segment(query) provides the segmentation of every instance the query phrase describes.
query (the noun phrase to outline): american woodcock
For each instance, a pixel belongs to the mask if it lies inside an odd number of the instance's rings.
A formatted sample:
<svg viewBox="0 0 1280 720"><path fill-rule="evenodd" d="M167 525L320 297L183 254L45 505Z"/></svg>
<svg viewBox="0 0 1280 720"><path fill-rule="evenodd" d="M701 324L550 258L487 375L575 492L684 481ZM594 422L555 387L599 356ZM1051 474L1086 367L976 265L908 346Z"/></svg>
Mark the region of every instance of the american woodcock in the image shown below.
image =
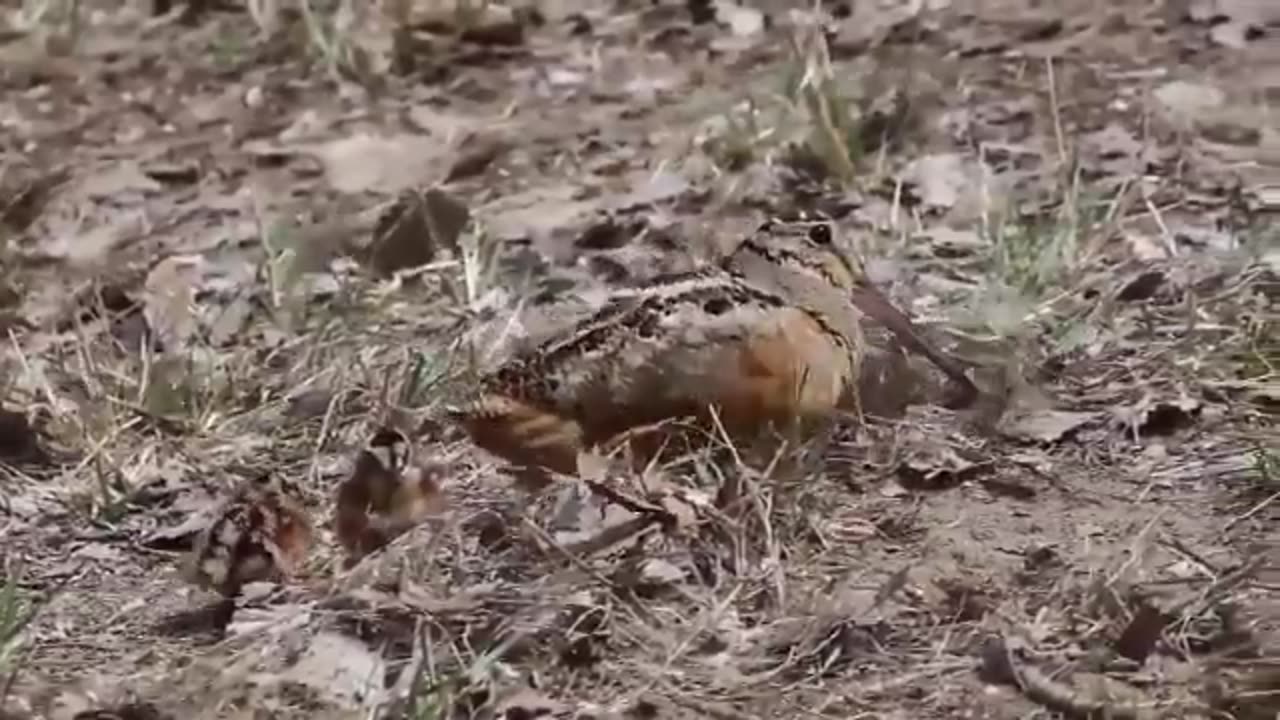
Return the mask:
<svg viewBox="0 0 1280 720"><path fill-rule="evenodd" d="M187 577L198 585L215 590L227 598L234 598L245 584L258 581L276 581L293 574L304 560L314 534L312 523L296 488L291 482L271 474L264 474L242 482L211 523L198 537L188 561Z"/></svg>
<svg viewBox="0 0 1280 720"><path fill-rule="evenodd" d="M445 510L445 500L440 481L443 472L440 466L413 464L411 443L404 434L392 428L381 428L373 436L366 447L358 453L352 473L338 488L335 509L334 527L338 540L347 552L347 566L352 564L427 518Z"/></svg>
<svg viewBox="0 0 1280 720"><path fill-rule="evenodd" d="M952 383L945 405L954 408L969 406L980 393L961 365L925 340L916 324L872 283L856 254L839 249L828 223L784 223L773 221L765 223L755 234L742 242L721 264L723 268L795 302L802 307L814 307L840 326L873 321L869 327L864 326L863 364L856 388L862 391L851 396L855 408L892 413L913 391L900 385L916 382L916 372L908 366L900 350L909 350L932 362ZM809 243L779 243L769 237L787 231L804 231ZM875 337L886 331L891 335L887 338Z"/></svg>
<svg viewBox="0 0 1280 720"><path fill-rule="evenodd" d="M477 445L516 464L543 467L570 474L576 471L578 454L630 430L677 417L707 418L711 407L730 434L826 416L852 398L855 409L865 347L862 329L867 317L886 325L903 345L922 345L909 319L870 286L859 262L836 245L830 224L820 222L768 222L718 266L657 277L644 284L615 290L601 309L535 350L518 354L482 379L478 399L449 411Z"/></svg>

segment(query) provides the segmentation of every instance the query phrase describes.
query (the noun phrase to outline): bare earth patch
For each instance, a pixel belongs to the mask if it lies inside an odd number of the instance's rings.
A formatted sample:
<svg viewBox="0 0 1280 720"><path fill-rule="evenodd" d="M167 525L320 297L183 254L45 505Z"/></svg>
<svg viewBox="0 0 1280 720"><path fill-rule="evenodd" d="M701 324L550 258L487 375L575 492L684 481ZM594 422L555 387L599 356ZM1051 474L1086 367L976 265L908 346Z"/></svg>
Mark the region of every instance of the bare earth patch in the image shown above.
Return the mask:
<svg viewBox="0 0 1280 720"><path fill-rule="evenodd" d="M835 2L799 11L779 2L281 3L4 2L0 14L0 718L379 717L797 718L1274 717L1280 712L1280 336L1280 52L1280 13L1265 2ZM829 216L866 259L872 279L969 365L989 400L961 413L919 404L901 418L849 422L773 459L716 445L637 476L585 472L532 496L439 415L499 359L590 310L610 287L714 261L766 215L799 211ZM267 471L296 481L317 531L303 568L287 582L248 585L227 627L217 628L216 596L186 582L183 555L234 484ZM348 568L332 523L336 493L371 434L385 423L408 429L417 456L443 468L444 510Z"/></svg>

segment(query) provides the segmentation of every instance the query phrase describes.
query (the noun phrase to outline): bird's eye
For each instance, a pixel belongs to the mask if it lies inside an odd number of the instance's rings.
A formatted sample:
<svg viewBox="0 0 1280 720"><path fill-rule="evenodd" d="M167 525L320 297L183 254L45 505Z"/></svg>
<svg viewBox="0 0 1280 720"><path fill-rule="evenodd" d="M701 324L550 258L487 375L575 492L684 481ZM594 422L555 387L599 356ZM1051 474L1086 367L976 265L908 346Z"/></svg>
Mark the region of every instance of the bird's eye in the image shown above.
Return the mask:
<svg viewBox="0 0 1280 720"><path fill-rule="evenodd" d="M816 244L824 246L831 245L833 238L831 228L828 224L817 224L810 228L808 235L809 239Z"/></svg>

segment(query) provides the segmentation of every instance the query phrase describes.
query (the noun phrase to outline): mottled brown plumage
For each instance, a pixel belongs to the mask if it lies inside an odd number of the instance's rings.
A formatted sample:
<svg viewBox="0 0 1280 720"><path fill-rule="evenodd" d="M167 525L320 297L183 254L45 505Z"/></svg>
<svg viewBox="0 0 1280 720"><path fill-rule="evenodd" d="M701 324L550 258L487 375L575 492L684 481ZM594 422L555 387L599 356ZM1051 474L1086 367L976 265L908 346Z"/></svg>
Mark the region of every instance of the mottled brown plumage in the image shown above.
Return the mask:
<svg viewBox="0 0 1280 720"><path fill-rule="evenodd" d="M413 463L411 442L400 431L390 428L382 428L375 433L366 447L359 452L351 475L339 486L336 499L334 525L336 535L347 554L347 565L352 564L429 517L445 510L445 500L441 487L443 468L433 465L418 465Z"/></svg>
<svg viewBox="0 0 1280 720"><path fill-rule="evenodd" d="M858 312L843 297L862 274L832 244L829 226L816 223L782 223L765 226L737 256L739 263L658 277L641 286L617 289L599 311L574 325L570 331L532 351L517 356L483 379L477 400L452 412L477 445L514 463L574 473L579 453L633 428L681 416L705 418L713 407L731 435L826 416L839 404L858 378L862 345Z"/></svg>
<svg viewBox="0 0 1280 720"><path fill-rule="evenodd" d="M227 598L234 598L246 583L258 581L279 581L293 574L303 562L313 538L313 527L306 509L292 483L272 474L265 474L242 482L222 507L213 522L200 534L190 555L187 570L189 579L201 586L215 590Z"/></svg>
<svg viewBox="0 0 1280 720"><path fill-rule="evenodd" d="M927 341L909 316L892 303L870 280L856 254L834 248L829 252L814 252L813 246L834 246L836 241L824 223L785 223L771 222L742 243L721 264L725 269L749 277L753 283L770 289L801 304L813 305L834 323L865 324L869 319L875 328L863 328L867 353L877 355L874 361L865 357L860 385L868 388L886 384L898 385L918 381L901 351L916 353L935 365L953 384L947 405L958 408L971 405L980 393L960 364ZM780 232L806 232L810 243L769 243L769 235L775 236ZM880 342L876 330L889 332L888 342ZM911 395L910 388L902 387L899 396L906 398ZM823 301L814 300L813 295L822 295Z"/></svg>
<svg viewBox="0 0 1280 720"><path fill-rule="evenodd" d="M681 417L707 418L712 408L731 435L825 418L837 409L891 415L919 397L920 372L909 363L905 351L920 353L940 367L966 394L977 391L958 365L924 341L911 320L870 283L856 256L840 248L828 223L770 221L743 242L717 266L657 277L642 285L617 289L600 310L531 351L521 353L482 379L477 399L450 412L477 445L516 464L574 474L579 454L639 427ZM875 330L882 342L867 343L867 329Z"/></svg>

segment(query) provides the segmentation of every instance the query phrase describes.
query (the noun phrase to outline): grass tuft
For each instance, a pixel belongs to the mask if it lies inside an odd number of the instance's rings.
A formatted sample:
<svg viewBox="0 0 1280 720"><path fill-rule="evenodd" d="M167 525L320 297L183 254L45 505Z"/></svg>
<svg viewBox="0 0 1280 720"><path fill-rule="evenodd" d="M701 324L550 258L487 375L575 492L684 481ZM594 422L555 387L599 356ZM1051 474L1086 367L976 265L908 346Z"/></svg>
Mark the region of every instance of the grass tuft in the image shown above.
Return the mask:
<svg viewBox="0 0 1280 720"><path fill-rule="evenodd" d="M731 108L704 121L704 129L696 144L725 171L737 172L757 163L785 163L804 176L846 187L864 182L867 174L875 175L883 168L870 166L869 158L899 129L908 110L900 87L876 97L871 91L875 83L863 80L868 71L851 65L833 63L823 27L815 25L795 27L787 38L788 53L779 70L764 75L760 83L735 100Z"/></svg>
<svg viewBox="0 0 1280 720"><path fill-rule="evenodd" d="M21 591L17 574L6 568L3 584L0 588L0 673L7 673L13 671L13 662L23 644L22 633L34 614L32 607Z"/></svg>

